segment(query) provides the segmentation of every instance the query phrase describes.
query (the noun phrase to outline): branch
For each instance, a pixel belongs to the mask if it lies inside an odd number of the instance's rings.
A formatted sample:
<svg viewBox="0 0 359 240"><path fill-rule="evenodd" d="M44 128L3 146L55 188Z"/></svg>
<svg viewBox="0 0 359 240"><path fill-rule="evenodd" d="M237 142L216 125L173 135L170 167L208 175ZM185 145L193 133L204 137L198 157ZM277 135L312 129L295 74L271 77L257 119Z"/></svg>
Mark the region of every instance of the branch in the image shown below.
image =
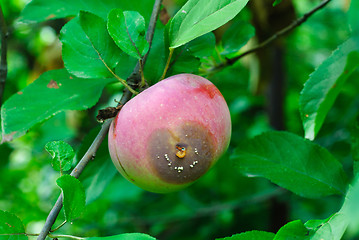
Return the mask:
<svg viewBox="0 0 359 240"><path fill-rule="evenodd" d="M129 78L135 78L139 79L135 82L139 83L140 82L139 78L142 76L137 76L140 71L143 73L143 69L140 69L144 66L152 46L152 42L155 30L157 19L160 12L160 8L162 3L162 0L156 0L153 8L152 13L149 24L148 29L146 36L146 39L149 44L149 50L143 57L136 65L134 71ZM140 90L141 92L142 88L148 88L147 83L145 80L144 83L141 83Z"/></svg>
<svg viewBox="0 0 359 240"><path fill-rule="evenodd" d="M102 126L101 130L100 131L96 137L88 150L76 166L72 171L70 175L75 177L78 178L90 160L94 158L96 152L101 144L107 133L112 120L108 119ZM62 207L63 203L63 197L61 193L60 195L51 211L50 212L46 220L45 224L40 233L37 239L41 240L45 239L54 223Z"/></svg>
<svg viewBox="0 0 359 240"><path fill-rule="evenodd" d="M148 29L146 36L146 40L148 41L149 45L149 50L145 55L142 60L142 63L144 66L146 61L152 45L153 35L154 37L155 28L158 16L160 12L160 8L162 3L162 0L156 0L153 8L152 13L149 24Z"/></svg>
<svg viewBox="0 0 359 240"><path fill-rule="evenodd" d="M98 149L108 132L110 126L113 119L107 119L103 124L100 131L89 148L88 150L73 170L70 175L78 178L90 160L95 158L95 155ZM37 240L44 240L49 233L63 205L62 201L63 197L61 193L55 204L51 210L46 220L45 224L40 233ZM162 0L156 0L154 6L153 12L152 13L148 31L146 38L151 45L156 25L157 17L159 13ZM134 71L131 75L127 80L129 85L137 85L140 80L139 75L140 66L137 64ZM132 95L128 88L124 88L123 94L119 103L119 106L122 106L131 99ZM142 61L144 65L147 57L147 53Z"/></svg>
<svg viewBox="0 0 359 240"><path fill-rule="evenodd" d="M304 14L302 17L297 19L291 24L279 31L257 46L233 58L228 59L224 62L216 66L210 70L209 69L210 72L215 71L217 71L225 67L233 65L234 63L245 56L258 51L259 50L266 47L276 40L294 29L302 24L311 16L316 12L321 9L328 4L331 0L323 0L319 5L315 7L310 11Z"/></svg>
<svg viewBox="0 0 359 240"><path fill-rule="evenodd" d="M0 17L1 37L1 48L0 67L0 108L2 105L2 99L4 91L6 79L7 77L7 45L8 31L7 27L3 13L1 5L0 6Z"/></svg>

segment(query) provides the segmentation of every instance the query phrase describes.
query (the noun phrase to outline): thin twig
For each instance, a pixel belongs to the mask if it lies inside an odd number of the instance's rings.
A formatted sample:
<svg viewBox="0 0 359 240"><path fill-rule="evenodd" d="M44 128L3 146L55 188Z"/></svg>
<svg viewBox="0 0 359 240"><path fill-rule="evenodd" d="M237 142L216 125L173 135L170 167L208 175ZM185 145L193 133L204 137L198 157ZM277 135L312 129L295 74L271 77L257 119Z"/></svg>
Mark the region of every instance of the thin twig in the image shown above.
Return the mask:
<svg viewBox="0 0 359 240"><path fill-rule="evenodd" d="M152 47L152 43L156 26L157 20L160 12L162 1L163 0L156 0L153 7L152 13L148 27L148 29L146 35L146 39L149 44L149 50L136 65L133 72L129 78L131 79L133 78L137 78L137 82L141 82L138 80L141 76L142 75L138 76L138 73L143 72L140 74L143 74L145 64L150 51ZM147 87L147 83L143 76L143 81L141 84L140 88ZM144 89L140 89L140 91L142 90Z"/></svg>
<svg viewBox="0 0 359 240"><path fill-rule="evenodd" d="M0 236L15 236L19 235L34 236L38 236L39 234L24 233L6 233L4 234L0 234Z"/></svg>
<svg viewBox="0 0 359 240"><path fill-rule="evenodd" d="M87 151L80 161L70 174L77 178L78 178L86 166L89 161L94 158L97 151L103 140L107 134L110 126L113 119L107 119L102 126L100 131ZM45 224L40 233L37 240L44 240L48 234L56 219L62 207L62 203L63 197L61 193L55 204L51 210L46 220ZM156 0L154 6L149 26L147 40L150 44L150 49L157 19L159 13L162 0ZM134 73L126 80L130 84L138 84L140 78L134 76L139 76L139 63L135 68ZM128 88L125 88L122 95L119 105L123 105L130 100L133 94L131 92ZM142 61L144 65L147 57L147 53Z"/></svg>
<svg viewBox="0 0 359 240"><path fill-rule="evenodd" d="M0 108L2 105L2 99L4 91L6 79L7 77L7 45L8 31L7 27L3 13L1 5L0 6L0 17L1 37L1 48L0 67Z"/></svg>
<svg viewBox="0 0 359 240"><path fill-rule="evenodd" d="M225 67L233 65L237 61L245 56L258 51L259 50L266 47L272 43L274 41L280 37L281 37L302 24L311 16L316 12L321 9L328 4L331 0L324 0L310 11L306 13L300 18L296 19L295 21L286 27L282 29L257 46L244 52L241 54L233 58L226 59L226 61L216 66L209 70L211 72L216 72L220 70Z"/></svg>
<svg viewBox="0 0 359 240"><path fill-rule="evenodd" d="M59 238L68 238L76 240L83 240L86 238L80 237L79 237L71 235L55 235L49 234L49 238L50 237L54 239Z"/></svg>
<svg viewBox="0 0 359 240"><path fill-rule="evenodd" d="M174 50L174 48L170 48L169 51L169 53L165 67L161 77L160 80L163 80L165 78L167 71L169 68L171 60Z"/></svg>
<svg viewBox="0 0 359 240"><path fill-rule="evenodd" d="M136 95L137 94L138 94L135 90L131 88L132 87L128 85L126 81L114 73L101 56L101 55L95 47L90 38L89 39L89 40L93 48L96 52L99 57L100 60L111 74L119 81L126 87L124 88L128 88L130 92Z"/></svg>
<svg viewBox="0 0 359 240"><path fill-rule="evenodd" d="M111 74L125 86L125 88L126 88L133 94L137 95L139 93L137 92L133 89L132 88L132 87L128 85L127 81L126 81L113 72L110 67L106 64L104 60L100 57L100 59Z"/></svg>
<svg viewBox="0 0 359 240"><path fill-rule="evenodd" d="M156 0L153 8L152 13L149 24L148 29L146 36L146 40L148 41L149 45L149 50L145 55L142 60L142 65L144 66L151 48L154 34L157 20L158 16L159 15L162 2L162 0Z"/></svg>
<svg viewBox="0 0 359 240"><path fill-rule="evenodd" d="M66 220L57 227L51 230L50 231L50 232L54 232L61 228L63 226L68 222Z"/></svg>

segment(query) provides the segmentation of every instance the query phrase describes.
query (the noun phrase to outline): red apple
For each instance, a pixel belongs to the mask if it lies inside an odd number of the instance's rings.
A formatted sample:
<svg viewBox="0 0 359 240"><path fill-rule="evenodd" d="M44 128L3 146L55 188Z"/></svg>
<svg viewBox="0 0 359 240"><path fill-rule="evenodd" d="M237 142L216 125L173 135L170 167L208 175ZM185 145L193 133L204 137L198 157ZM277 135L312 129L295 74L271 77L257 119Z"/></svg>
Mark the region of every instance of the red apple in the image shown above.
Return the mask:
<svg viewBox="0 0 359 240"><path fill-rule="evenodd" d="M231 133L231 125L229 109L220 91L209 81L202 77L190 74L180 74L165 79L145 90L125 104L112 123L109 132L109 148L111 157L116 167L124 177L138 186L151 192L164 193L175 191L183 188L191 184L209 170L226 150L229 144Z"/></svg>

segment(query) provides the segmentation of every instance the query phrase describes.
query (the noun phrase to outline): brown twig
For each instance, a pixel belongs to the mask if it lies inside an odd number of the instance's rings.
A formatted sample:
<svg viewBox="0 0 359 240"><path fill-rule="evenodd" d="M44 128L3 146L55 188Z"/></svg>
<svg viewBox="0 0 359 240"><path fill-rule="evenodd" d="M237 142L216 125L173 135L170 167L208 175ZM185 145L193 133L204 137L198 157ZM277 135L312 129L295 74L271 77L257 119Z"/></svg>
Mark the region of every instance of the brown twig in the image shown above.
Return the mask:
<svg viewBox="0 0 359 240"><path fill-rule="evenodd" d="M110 126L113 119L107 119L103 124L101 129L91 145L88 150L74 169L71 173L72 176L78 178L86 166L89 161L94 158L97 151L103 140L107 134ZM62 201L63 197L61 193L55 204L51 210L39 235L37 240L44 240L49 233L63 205ZM151 47L152 39L154 34L157 17L161 7L162 0L156 0L154 6L150 22L149 27L148 33L146 37ZM141 79L139 76L139 72L140 66L136 64L134 71L131 75L127 80L129 85L137 85ZM125 87L119 105L123 105L130 100L133 94ZM147 55L147 53L142 61L144 65Z"/></svg>
<svg viewBox="0 0 359 240"><path fill-rule="evenodd" d="M241 54L235 57L227 59L225 61L209 70L209 72L216 72L224 68L225 67L233 65L236 62L243 57L248 55L268 46L274 41L280 37L281 37L302 24L311 16L316 12L321 9L328 4L331 0L325 0L308 12L303 15L302 17L297 19L292 23L286 27L282 29L257 46L244 52Z"/></svg>
<svg viewBox="0 0 359 240"><path fill-rule="evenodd" d="M1 47L0 66L0 108L2 105L2 99L4 91L6 79L7 77L7 45L8 31L7 27L3 13L1 5L0 6L0 17L1 37Z"/></svg>

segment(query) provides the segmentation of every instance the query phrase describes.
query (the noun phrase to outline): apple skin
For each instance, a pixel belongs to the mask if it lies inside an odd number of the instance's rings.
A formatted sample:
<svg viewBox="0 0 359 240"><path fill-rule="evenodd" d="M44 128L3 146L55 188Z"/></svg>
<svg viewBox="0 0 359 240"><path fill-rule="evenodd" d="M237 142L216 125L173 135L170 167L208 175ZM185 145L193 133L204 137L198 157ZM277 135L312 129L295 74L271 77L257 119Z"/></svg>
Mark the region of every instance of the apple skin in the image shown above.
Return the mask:
<svg viewBox="0 0 359 240"><path fill-rule="evenodd" d="M188 186L209 170L216 162L228 147L231 135L231 121L228 107L220 91L208 80L200 76L189 74L179 74L163 80L145 90L125 104L111 124L108 137L110 154L115 166L126 179L145 190L158 193L166 193L176 191Z"/></svg>

